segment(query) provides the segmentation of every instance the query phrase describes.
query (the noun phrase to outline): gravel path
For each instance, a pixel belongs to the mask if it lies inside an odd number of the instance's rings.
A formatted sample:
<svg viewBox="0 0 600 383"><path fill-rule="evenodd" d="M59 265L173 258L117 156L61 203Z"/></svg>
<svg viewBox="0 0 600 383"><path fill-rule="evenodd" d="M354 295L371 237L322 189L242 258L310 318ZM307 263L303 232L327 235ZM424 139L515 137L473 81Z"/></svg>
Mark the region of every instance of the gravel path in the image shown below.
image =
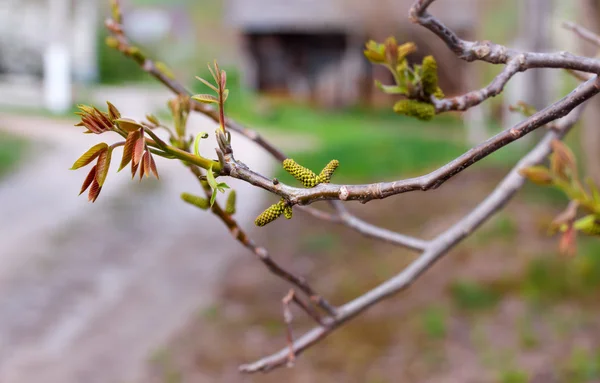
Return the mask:
<svg viewBox="0 0 600 383"><path fill-rule="evenodd" d="M77 194L86 172L67 170L78 156L101 137L74 133L73 121L61 121L0 114L0 128L34 139L30 160L0 183L0 383L44 382L49 383L111 383L135 381L148 357L191 316L212 303L212 296L222 272L229 262L249 255L210 214L198 211L179 201L181 191L198 192L197 182L175 161L157 161L161 182L150 179L131 181L126 170L118 174L112 171L97 203L91 204ZM266 193L231 180L226 181L238 191L238 220L249 228L255 216L268 202ZM233 136L233 141L238 159L267 174L273 165L262 152L243 138ZM214 132L214 125L201 117L195 117L189 122L195 129ZM117 103L125 116L139 117L146 110L136 101L129 109ZM213 142L201 149L205 153L214 153Z"/></svg>

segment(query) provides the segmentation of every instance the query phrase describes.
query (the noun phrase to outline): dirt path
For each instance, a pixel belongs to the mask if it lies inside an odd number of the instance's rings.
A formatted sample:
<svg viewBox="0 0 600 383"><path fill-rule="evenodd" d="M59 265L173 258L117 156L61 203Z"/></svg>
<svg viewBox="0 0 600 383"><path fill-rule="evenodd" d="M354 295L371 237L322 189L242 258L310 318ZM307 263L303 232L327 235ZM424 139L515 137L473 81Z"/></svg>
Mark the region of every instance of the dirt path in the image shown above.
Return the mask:
<svg viewBox="0 0 600 383"><path fill-rule="evenodd" d="M137 379L141 367L151 354L198 310L211 303L216 282L229 262L248 255L210 214L196 211L178 200L181 191L198 192L196 181L175 161L157 161L162 181L145 180L140 183L131 181L126 173L111 173L98 201L94 205L76 196L86 171L67 171L73 161L90 146L99 141L99 137L74 133L73 122L0 115L0 127L35 140L30 161L0 183L0 381L8 383L34 382L57 383L83 382L95 383L128 382ZM247 228L255 216L264 206L267 193L227 180L238 192L239 203L237 217ZM242 138L234 136L234 149L245 163L268 173L272 164L258 149ZM195 129L213 132L214 126L198 116L190 122ZM120 107L125 115L139 117L143 110L137 103L130 108ZM204 152L211 153L213 143L207 143Z"/></svg>

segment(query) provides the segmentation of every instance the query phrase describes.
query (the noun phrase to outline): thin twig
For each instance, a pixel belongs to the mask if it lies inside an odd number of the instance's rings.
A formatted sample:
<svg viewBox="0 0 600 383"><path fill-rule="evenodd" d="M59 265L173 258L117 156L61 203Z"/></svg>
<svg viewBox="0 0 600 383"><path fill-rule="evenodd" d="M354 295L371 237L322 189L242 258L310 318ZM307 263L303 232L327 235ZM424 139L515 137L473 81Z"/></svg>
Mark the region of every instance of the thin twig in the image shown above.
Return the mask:
<svg viewBox="0 0 600 383"><path fill-rule="evenodd" d="M572 22L563 22L562 26L566 29L573 32L578 36L583 39L599 47L600 47L600 36L593 32L583 27Z"/></svg>
<svg viewBox="0 0 600 383"><path fill-rule="evenodd" d="M287 360L287 367L291 367L294 365L295 357L294 349L293 344L294 344L292 324L293 318L290 308L290 303L295 295L294 290L290 289L288 293L282 300L284 322L286 326L287 341L289 350Z"/></svg>

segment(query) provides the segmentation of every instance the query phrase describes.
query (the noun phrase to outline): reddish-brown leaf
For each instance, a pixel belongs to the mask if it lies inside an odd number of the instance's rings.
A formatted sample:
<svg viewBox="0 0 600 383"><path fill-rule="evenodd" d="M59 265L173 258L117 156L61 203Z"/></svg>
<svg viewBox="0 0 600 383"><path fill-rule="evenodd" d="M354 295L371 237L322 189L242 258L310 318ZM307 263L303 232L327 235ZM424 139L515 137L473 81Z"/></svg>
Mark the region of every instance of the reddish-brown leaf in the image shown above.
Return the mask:
<svg viewBox="0 0 600 383"><path fill-rule="evenodd" d="M141 159L143 152L145 144L145 139L140 129L140 134L135 143L133 153L132 160L135 165L138 165Z"/></svg>
<svg viewBox="0 0 600 383"><path fill-rule="evenodd" d="M136 131L130 132L127 137L124 147L123 152L123 156L119 167L117 172L119 172L126 166L127 166L132 159L134 147L137 140L139 137L141 131L137 130Z"/></svg>
<svg viewBox="0 0 600 383"><path fill-rule="evenodd" d="M91 187L88 194L88 200L93 203L98 197L102 188L95 179L94 180L91 185Z"/></svg>
<svg viewBox="0 0 600 383"><path fill-rule="evenodd" d="M111 161L112 151L111 147L101 153L98 158L96 176L95 178L99 186L103 186L105 180L107 176Z"/></svg>
<svg viewBox="0 0 600 383"><path fill-rule="evenodd" d="M132 179L134 178L138 169L139 165L139 162L138 164L134 164L133 160L131 163L131 173Z"/></svg>
<svg viewBox="0 0 600 383"><path fill-rule="evenodd" d="M108 146L106 143L99 143L91 148L87 151L80 157L76 160L71 169L72 170L78 169L87 165L90 163L103 152L107 150Z"/></svg>
<svg viewBox="0 0 600 383"><path fill-rule="evenodd" d="M113 124L108 114L102 112L96 108L94 106L94 115L95 117L103 127L104 129L102 130L108 130L113 128Z"/></svg>
<svg viewBox="0 0 600 383"><path fill-rule="evenodd" d="M135 120L128 118L120 118L115 121L121 129L127 132L131 132L142 129L142 125L135 121Z"/></svg>
<svg viewBox="0 0 600 383"><path fill-rule="evenodd" d="M150 152L147 153L149 153L150 163L150 168L152 172L157 179L160 179L158 174L156 164L154 158Z"/></svg>
<svg viewBox="0 0 600 383"><path fill-rule="evenodd" d="M560 239L559 246L559 251L563 254L569 256L575 256L577 251L576 240L576 230L571 223L567 229L562 235Z"/></svg>
<svg viewBox="0 0 600 383"><path fill-rule="evenodd" d="M226 87L226 72L223 70L221 70L220 86L223 91Z"/></svg>
<svg viewBox="0 0 600 383"><path fill-rule="evenodd" d="M121 115L117 108L111 103L107 101L108 110L109 114L109 117L113 120L119 119L121 116Z"/></svg>
<svg viewBox="0 0 600 383"><path fill-rule="evenodd" d="M149 171L148 152L144 152L144 153L140 162L140 168L139 175L140 181L144 175L148 176Z"/></svg>
<svg viewBox="0 0 600 383"><path fill-rule="evenodd" d="M86 177L82 185L82 187L79 194L80 195L85 191L86 191L91 184L94 179L95 179L96 171L97 168L95 164Z"/></svg>
<svg viewBox="0 0 600 383"><path fill-rule="evenodd" d="M561 167L565 167L569 169L573 172L576 172L576 160L574 155L572 151L560 140L554 139L551 143L551 145L553 152L556 157L556 162L557 160Z"/></svg>
<svg viewBox="0 0 600 383"><path fill-rule="evenodd" d="M97 134L98 134L102 133L102 129L94 119L90 116L83 116L81 120L85 127L86 127L93 132Z"/></svg>

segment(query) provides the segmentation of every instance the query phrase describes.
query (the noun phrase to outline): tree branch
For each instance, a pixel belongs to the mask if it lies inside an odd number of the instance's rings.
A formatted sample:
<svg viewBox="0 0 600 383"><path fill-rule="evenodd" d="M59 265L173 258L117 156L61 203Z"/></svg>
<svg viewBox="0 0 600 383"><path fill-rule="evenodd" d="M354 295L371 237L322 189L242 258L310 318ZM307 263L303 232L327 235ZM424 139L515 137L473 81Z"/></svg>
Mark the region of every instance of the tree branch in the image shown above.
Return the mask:
<svg viewBox="0 0 600 383"><path fill-rule="evenodd" d="M525 179L518 173L521 169L538 164L544 160L551 152L550 144L552 140L561 138L566 134L579 118L581 112L580 108L567 117L557 123L554 129L546 134L544 138L514 167L488 197L484 200L473 210L458 222L432 240L422 255L400 273L373 289L350 302L338 308L338 315L333 318L329 318L325 325L316 327L303 335L294 342L293 349L294 355L298 355L308 348L326 337L343 324L375 304L407 288L421 275L431 267L449 251L502 208L518 191L524 185ZM286 364L289 353L289 347L253 363L240 366L239 371L249 373L261 371L266 372Z"/></svg>
<svg viewBox="0 0 600 383"><path fill-rule="evenodd" d="M232 156L225 158L230 166L229 175L284 197L289 203L305 205L321 200L358 200L364 202L374 199L382 199L394 195L413 191L435 189L454 176L492 153L527 134L543 125L566 115L576 107L593 96L600 92L600 81L595 77L580 85L573 91L562 99L538 112L511 128L500 133L468 151L454 160L428 174L419 177L389 182L359 185L320 184L310 189L303 189L288 186L282 183L275 185L267 178L251 170L235 161Z"/></svg>

